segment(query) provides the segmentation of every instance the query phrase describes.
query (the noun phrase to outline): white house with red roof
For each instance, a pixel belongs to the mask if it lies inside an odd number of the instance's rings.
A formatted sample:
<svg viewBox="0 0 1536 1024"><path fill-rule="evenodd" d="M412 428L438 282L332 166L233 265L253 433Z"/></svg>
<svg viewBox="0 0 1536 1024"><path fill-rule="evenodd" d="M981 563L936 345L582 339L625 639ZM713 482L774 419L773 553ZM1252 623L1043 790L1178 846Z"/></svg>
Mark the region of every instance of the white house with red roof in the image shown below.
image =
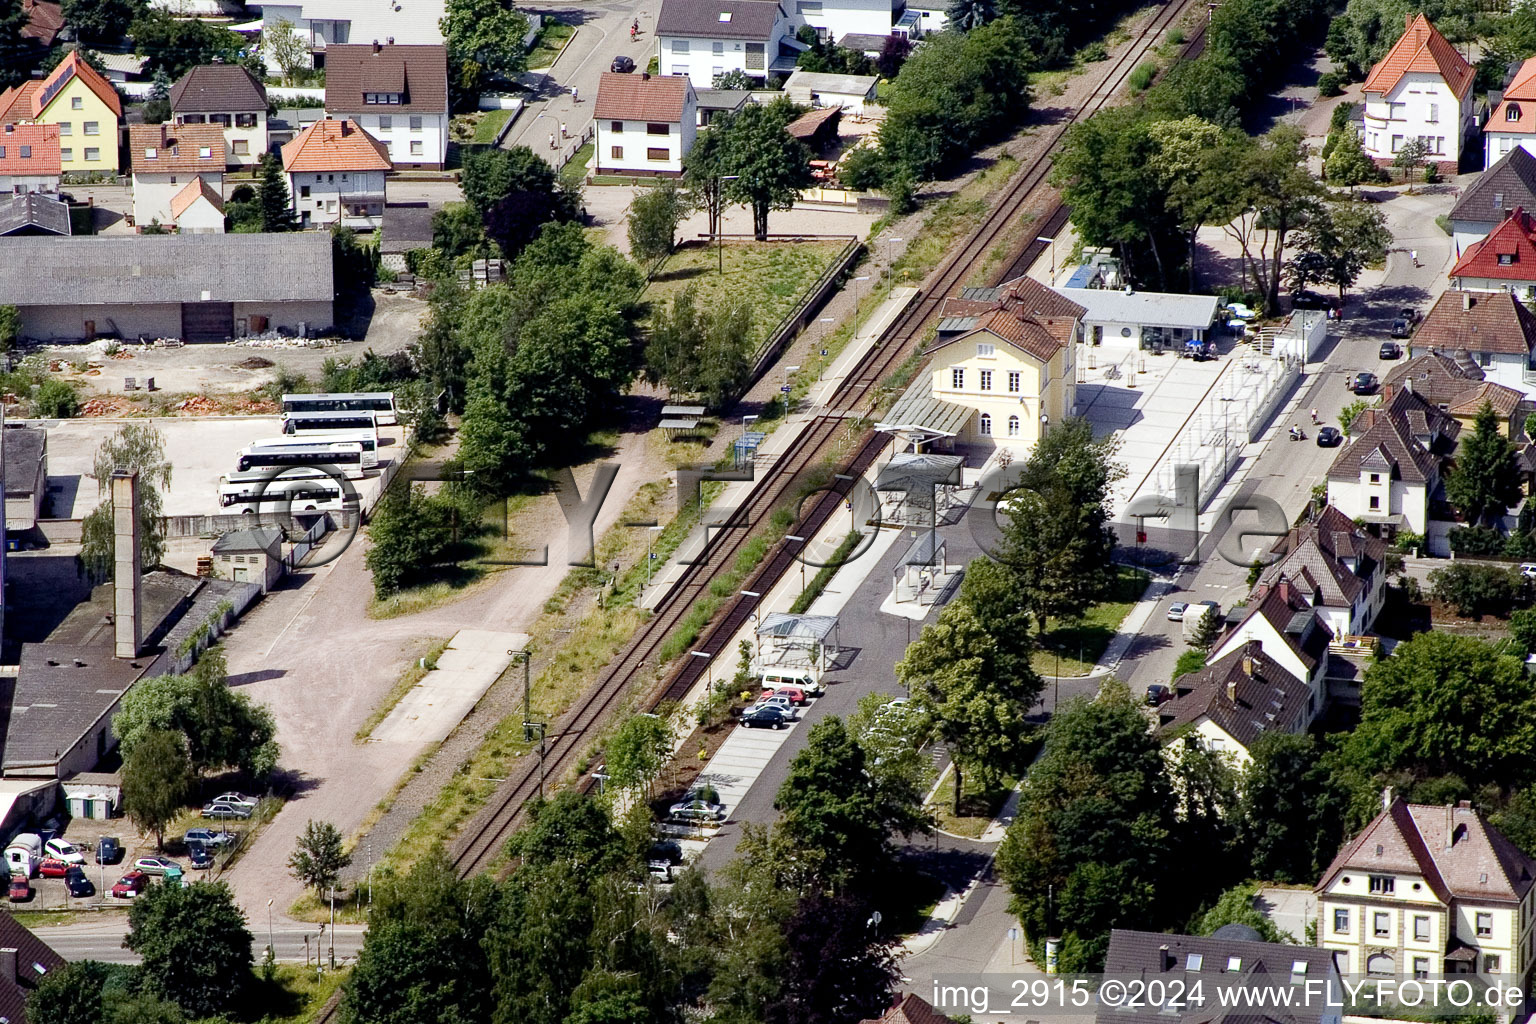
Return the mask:
<svg viewBox="0 0 1536 1024"><path fill-rule="evenodd" d="M1517 207L1483 239L1467 247L1449 274L1453 288L1464 291L1485 292L1509 292L1524 300L1536 299L1536 220L1521 207Z"/></svg>
<svg viewBox="0 0 1536 1024"><path fill-rule="evenodd" d="M19 195L36 192L57 193L60 185L61 163L58 127L54 125L5 124L0 130L0 192Z"/></svg>
<svg viewBox="0 0 1536 1024"><path fill-rule="evenodd" d="M222 194L199 175L195 177L170 200L170 212L179 232L186 234L225 233L225 212Z"/></svg>
<svg viewBox="0 0 1536 1024"><path fill-rule="evenodd" d="M677 176L682 173L683 159L692 147L697 131L697 98L689 78L680 75L657 76L608 72L601 77L594 110L596 130L596 172Z"/></svg>
<svg viewBox="0 0 1536 1024"><path fill-rule="evenodd" d="M1485 166L1489 167L1518 147L1536 155L1536 57L1523 62L1505 89L1501 100L1490 114L1484 128Z"/></svg>
<svg viewBox="0 0 1536 1024"><path fill-rule="evenodd" d="M314 123L282 148L281 153L294 209L304 227L325 227L338 223L349 227L372 229L381 226L385 201L385 179L392 166L388 148L351 120L326 118Z"/></svg>
<svg viewBox="0 0 1536 1024"><path fill-rule="evenodd" d="M222 128L216 124L137 124L129 126L129 154L132 170L133 210L135 226L141 231L153 224L168 228L176 221L171 202L199 175L215 189L221 189L227 157L227 144Z"/></svg>
<svg viewBox="0 0 1536 1024"><path fill-rule="evenodd" d="M1473 84L1476 70L1422 14L1407 16L1405 32L1382 61L1373 67L1364 84L1364 150L1380 164L1390 164L1406 143L1416 138L1425 140L1430 160L1447 173L1454 173L1461 155L1463 141L1473 127Z"/></svg>

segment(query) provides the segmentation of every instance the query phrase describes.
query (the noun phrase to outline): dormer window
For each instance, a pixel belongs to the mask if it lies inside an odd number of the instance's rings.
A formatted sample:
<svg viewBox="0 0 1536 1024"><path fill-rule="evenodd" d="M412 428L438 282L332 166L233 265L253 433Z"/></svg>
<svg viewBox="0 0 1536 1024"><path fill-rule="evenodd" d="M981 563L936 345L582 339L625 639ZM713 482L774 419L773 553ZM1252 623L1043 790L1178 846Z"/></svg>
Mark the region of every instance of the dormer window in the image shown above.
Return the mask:
<svg viewBox="0 0 1536 1024"><path fill-rule="evenodd" d="M1509 266L1515 263L1515 253L1498 253L1497 258L1498 266Z"/></svg>
<svg viewBox="0 0 1536 1024"><path fill-rule="evenodd" d="M211 147L200 147L199 152L199 157L202 159L210 159L212 155Z"/></svg>
<svg viewBox="0 0 1536 1024"><path fill-rule="evenodd" d="M1241 970L1241 958L1237 956L1228 957L1226 968L1227 972L1236 972Z"/></svg>
<svg viewBox="0 0 1536 1024"><path fill-rule="evenodd" d="M374 105L397 105L401 103L401 94L397 93L365 93L365 104Z"/></svg>
<svg viewBox="0 0 1536 1024"><path fill-rule="evenodd" d="M145 155L146 159L157 159L158 154L157 149L153 147L145 148Z"/></svg>
<svg viewBox="0 0 1536 1024"><path fill-rule="evenodd" d="M1506 106L1506 121L1511 122L1516 122L1520 120L1521 116L1521 110L1518 104L1511 103Z"/></svg>
<svg viewBox="0 0 1536 1024"><path fill-rule="evenodd" d="M1494 209L1504 209L1504 195L1502 192L1494 193L1493 202Z"/></svg>
<svg viewBox="0 0 1536 1024"><path fill-rule="evenodd" d="M1192 953L1187 956L1186 970L1193 972L1199 972L1203 965L1203 954L1196 953Z"/></svg>

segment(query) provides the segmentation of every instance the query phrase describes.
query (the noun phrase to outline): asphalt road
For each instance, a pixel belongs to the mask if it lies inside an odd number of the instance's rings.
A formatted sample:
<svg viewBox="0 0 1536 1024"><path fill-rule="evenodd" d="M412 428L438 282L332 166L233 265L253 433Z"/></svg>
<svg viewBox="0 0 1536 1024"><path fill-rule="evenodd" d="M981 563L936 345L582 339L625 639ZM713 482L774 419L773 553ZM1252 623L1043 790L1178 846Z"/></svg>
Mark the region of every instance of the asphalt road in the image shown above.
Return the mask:
<svg viewBox="0 0 1536 1024"><path fill-rule="evenodd" d="M112 962L137 963L138 955L122 947L122 940L127 931L129 917L125 911L104 911L70 925L33 928L34 932L67 960L90 959ZM274 920L270 936L275 945L277 959L286 962L306 962L306 938L311 956L322 952L328 961L333 940L328 926ZM340 924L335 928L334 944L337 963L355 960L363 942L365 925ZM265 921L253 921L248 923L253 935L253 956L259 961L264 955L269 936Z"/></svg>

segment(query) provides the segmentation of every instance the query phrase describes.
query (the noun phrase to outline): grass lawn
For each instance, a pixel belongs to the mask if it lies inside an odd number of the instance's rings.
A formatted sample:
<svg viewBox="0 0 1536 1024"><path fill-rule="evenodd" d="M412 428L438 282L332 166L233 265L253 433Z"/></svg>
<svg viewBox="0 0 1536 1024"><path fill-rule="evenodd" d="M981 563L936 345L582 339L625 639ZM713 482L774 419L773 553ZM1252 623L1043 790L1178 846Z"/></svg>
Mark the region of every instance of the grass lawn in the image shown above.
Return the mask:
<svg viewBox="0 0 1536 1024"><path fill-rule="evenodd" d="M542 25L528 54L527 67L531 69L545 68L552 65L574 33L575 27L545 15Z"/></svg>
<svg viewBox="0 0 1536 1024"><path fill-rule="evenodd" d="M271 981L263 980L259 964L248 993L246 1011L241 1018L258 1019L267 1024L308 1024L316 1019L325 1003L341 985L349 972L344 969L319 973L301 965L279 964L274 966Z"/></svg>
<svg viewBox="0 0 1536 1024"><path fill-rule="evenodd" d="M724 274L717 272L719 254L714 246L689 247L673 254L653 278L643 297L655 306L691 285L698 287L698 308L709 309L726 298L742 298L751 303L753 314L752 340L755 346L765 340L844 247L845 241L829 241L727 243L723 248Z"/></svg>
<svg viewBox="0 0 1536 1024"><path fill-rule="evenodd" d="M1122 566L1118 568L1118 579L1115 592L1110 600L1090 608L1081 619L1073 622L1059 622L1054 619L1049 620L1040 647L1032 657L1033 668L1042 675L1086 675L1091 672L1124 618L1141 596L1151 578L1145 571Z"/></svg>
<svg viewBox="0 0 1536 1024"><path fill-rule="evenodd" d="M932 800L925 808L934 816L938 829L973 839L981 836L1001 809L1018 780L1006 777L997 787L985 787L973 773L963 778L960 806L960 813L955 814L953 770L952 766L945 772Z"/></svg>
<svg viewBox="0 0 1536 1024"><path fill-rule="evenodd" d="M471 143L483 145L494 145L498 133L505 124L516 112L509 109L499 109L486 112L476 125Z"/></svg>
<svg viewBox="0 0 1536 1024"><path fill-rule="evenodd" d="M577 187L584 183L586 172L594 150L594 143L589 141L581 146L573 155L570 161L563 166L559 173L559 180L568 187Z"/></svg>

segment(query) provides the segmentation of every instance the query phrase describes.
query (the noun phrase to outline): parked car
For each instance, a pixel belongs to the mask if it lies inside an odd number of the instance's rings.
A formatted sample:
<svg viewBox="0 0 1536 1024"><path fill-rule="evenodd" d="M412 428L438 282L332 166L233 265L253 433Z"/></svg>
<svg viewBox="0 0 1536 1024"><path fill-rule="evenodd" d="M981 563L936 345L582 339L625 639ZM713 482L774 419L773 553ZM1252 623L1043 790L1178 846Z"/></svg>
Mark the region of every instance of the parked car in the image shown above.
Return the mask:
<svg viewBox="0 0 1536 1024"><path fill-rule="evenodd" d="M1169 686L1162 684L1151 684L1146 687L1145 696L1145 703L1150 706L1157 707L1171 699L1172 695Z"/></svg>
<svg viewBox="0 0 1536 1024"><path fill-rule="evenodd" d="M1379 358L1386 360L1393 360L1401 357L1403 353L1402 346L1392 341L1382 342L1379 351Z"/></svg>
<svg viewBox="0 0 1536 1024"><path fill-rule="evenodd" d="M1418 309L1411 307L1402 307L1398 312L1398 317L1406 320L1411 324L1416 324L1421 320L1422 316Z"/></svg>
<svg viewBox="0 0 1536 1024"><path fill-rule="evenodd" d="M127 873L114 884L111 889L111 896L115 898L128 899L134 898L146 888L149 883L149 876L142 871L135 870Z"/></svg>
<svg viewBox="0 0 1536 1024"><path fill-rule="evenodd" d="M781 729L788 723L788 719L782 709L774 706L759 706L748 710L740 716L740 725L744 727Z"/></svg>
<svg viewBox="0 0 1536 1024"><path fill-rule="evenodd" d="M659 882L670 883L674 880L674 870L684 862L681 848L676 842L665 841L653 844L647 856L648 873Z"/></svg>
<svg viewBox="0 0 1536 1024"><path fill-rule="evenodd" d="M792 720L797 716L792 702L788 697L775 695L758 701L755 707L778 707L786 718Z"/></svg>
<svg viewBox="0 0 1536 1024"><path fill-rule="evenodd" d="M1240 320L1247 320L1255 318L1258 312L1243 303L1234 301L1225 303L1224 308L1228 310L1233 317Z"/></svg>
<svg viewBox="0 0 1536 1024"><path fill-rule="evenodd" d="M209 802L225 802L233 804L244 805L254 809L259 802L259 798L244 795L238 792L231 791L216 796Z"/></svg>
<svg viewBox="0 0 1536 1024"><path fill-rule="evenodd" d="M673 804L669 810L669 815L676 819L695 821L718 821L725 817L725 808L718 800L718 796L713 789L694 789L688 793L683 800Z"/></svg>
<svg viewBox="0 0 1536 1024"><path fill-rule="evenodd" d="M1347 382L1347 388L1357 394L1367 394L1373 392L1379 385L1379 380L1375 374L1367 371L1360 371Z"/></svg>
<svg viewBox="0 0 1536 1024"><path fill-rule="evenodd" d="M234 842L239 833L216 830L208 828L194 828L187 830L182 840L189 846L196 844L211 848Z"/></svg>
<svg viewBox="0 0 1536 1024"><path fill-rule="evenodd" d="M94 885L86 875L81 867L77 865L71 865L63 876L65 885L71 897L82 898L94 895L96 891Z"/></svg>
<svg viewBox="0 0 1536 1024"><path fill-rule="evenodd" d="M133 865L137 871L154 875L162 875L166 873L167 869L176 868L180 866L174 861L167 858L156 856L138 858Z"/></svg>
<svg viewBox="0 0 1536 1024"><path fill-rule="evenodd" d="M1188 607L1187 602L1175 602L1169 607L1166 618L1170 621L1181 622Z"/></svg>
<svg viewBox="0 0 1536 1024"><path fill-rule="evenodd" d="M1323 309L1329 307L1329 302L1327 298L1318 293L1310 291L1301 291L1292 294L1292 303L1293 309Z"/></svg>
<svg viewBox="0 0 1536 1024"><path fill-rule="evenodd" d="M252 809L249 805L232 803L225 801L213 801L203 807L201 814L204 818L228 820L232 819L243 820L249 818L252 813Z"/></svg>
<svg viewBox="0 0 1536 1024"><path fill-rule="evenodd" d="M95 853L95 859L98 864L114 864L123 856L123 851L119 841L116 837L104 836L98 840Z"/></svg>
<svg viewBox="0 0 1536 1024"><path fill-rule="evenodd" d="M51 838L44 845L44 852L45 856L59 859L71 864L83 864L85 860L85 854L71 843L60 838Z"/></svg>
<svg viewBox="0 0 1536 1024"><path fill-rule="evenodd" d="M190 865L195 870L205 870L213 867L214 859L210 850L199 842L189 842L187 846Z"/></svg>
<svg viewBox="0 0 1536 1024"><path fill-rule="evenodd" d="M1520 574L1523 578L1530 579L1536 579L1536 563L1522 563L1519 567Z"/></svg>
<svg viewBox="0 0 1536 1024"><path fill-rule="evenodd" d="M803 706L807 704L809 699L803 690L798 687L784 686L783 687L763 689L760 695L760 701L776 696L786 697L792 705Z"/></svg>
<svg viewBox="0 0 1536 1024"><path fill-rule="evenodd" d="M1412 323L1404 318L1398 317L1393 320L1390 332L1391 338L1405 339L1410 337L1412 333Z"/></svg>
<svg viewBox="0 0 1536 1024"><path fill-rule="evenodd" d="M631 73L635 71L636 67L635 61L630 57L625 55L621 55L614 58L612 62L610 70L613 72L624 73Z"/></svg>
<svg viewBox="0 0 1536 1024"><path fill-rule="evenodd" d="M14 873L11 877L8 892L9 902L28 902L32 897L33 893L28 876Z"/></svg>
<svg viewBox="0 0 1536 1024"><path fill-rule="evenodd" d="M1343 440L1343 434L1337 427L1325 426L1318 429L1316 436L1316 445L1320 447L1334 447L1340 445Z"/></svg>
<svg viewBox="0 0 1536 1024"><path fill-rule="evenodd" d="M40 877L57 878L63 878L71 865L67 862L55 857L48 857L38 863L37 873Z"/></svg>

